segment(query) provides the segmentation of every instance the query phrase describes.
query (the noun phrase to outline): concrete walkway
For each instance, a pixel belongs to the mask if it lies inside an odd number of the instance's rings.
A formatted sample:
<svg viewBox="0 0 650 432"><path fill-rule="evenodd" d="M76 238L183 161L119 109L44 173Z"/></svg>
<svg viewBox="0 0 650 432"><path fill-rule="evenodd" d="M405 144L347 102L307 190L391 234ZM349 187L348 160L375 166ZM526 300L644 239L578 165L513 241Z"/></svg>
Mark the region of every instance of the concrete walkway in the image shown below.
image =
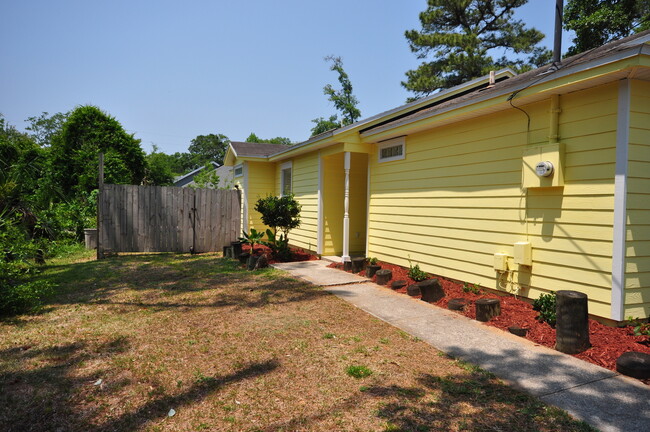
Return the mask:
<svg viewBox="0 0 650 432"><path fill-rule="evenodd" d="M362 277L326 267L330 262L320 261L301 262L274 264L276 268L287 271L296 277L317 285L363 310L428 343L451 356L473 363L490 372L512 385L568 412L576 418L582 420L604 432L615 431L650 431L650 387L630 378L536 344L524 339L485 325L455 313L406 296L375 284Z"/></svg>

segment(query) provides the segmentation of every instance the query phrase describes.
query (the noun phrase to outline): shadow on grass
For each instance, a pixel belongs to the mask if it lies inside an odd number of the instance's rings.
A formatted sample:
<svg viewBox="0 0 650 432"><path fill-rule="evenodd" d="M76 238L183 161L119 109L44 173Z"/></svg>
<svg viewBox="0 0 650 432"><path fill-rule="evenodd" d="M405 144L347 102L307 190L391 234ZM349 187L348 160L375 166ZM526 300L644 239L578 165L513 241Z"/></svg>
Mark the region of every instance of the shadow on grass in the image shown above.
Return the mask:
<svg viewBox="0 0 650 432"><path fill-rule="evenodd" d="M178 410L201 400L229 384L259 376L271 372L280 366L276 360L253 363L230 375L205 378L180 394L158 396L133 411L127 412L98 425L95 416L99 410L84 402L101 397L107 397L131 383L123 380L115 382L100 388L94 384L99 376L104 376L109 372L105 370L94 371L90 376L79 372L86 362L123 352L129 349L128 339L122 337L93 348L81 342L41 349L24 346L0 351L0 357L7 366L0 376L0 430L9 432L38 431L86 431L91 430L110 431L135 430L148 422L163 420L171 408Z"/></svg>
<svg viewBox="0 0 650 432"><path fill-rule="evenodd" d="M58 294L48 301L41 312L47 312L58 304L96 303L151 308L159 310L171 308L197 308L214 307L258 308L270 304L280 304L310 300L327 295L320 290L290 278L278 277L272 269L253 272L246 271L234 260L212 256L167 254L141 254L115 257L102 260L48 267L42 277L58 286ZM115 294L126 289L144 293L134 301L115 298ZM183 294L204 292L216 290L216 294L211 293L211 298L195 301ZM249 283L255 281L252 289ZM241 290L236 289L241 284Z"/></svg>

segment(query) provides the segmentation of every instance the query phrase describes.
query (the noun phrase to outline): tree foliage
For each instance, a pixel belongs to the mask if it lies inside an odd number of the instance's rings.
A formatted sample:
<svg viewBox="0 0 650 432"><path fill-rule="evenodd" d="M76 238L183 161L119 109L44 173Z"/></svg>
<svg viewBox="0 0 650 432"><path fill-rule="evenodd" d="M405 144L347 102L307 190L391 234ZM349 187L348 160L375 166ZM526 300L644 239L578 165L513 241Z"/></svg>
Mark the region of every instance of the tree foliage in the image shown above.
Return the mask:
<svg viewBox="0 0 650 432"><path fill-rule="evenodd" d="M444 88L448 88L487 74L491 70L499 68L510 67L518 71L524 71L546 63L551 57L550 51L537 45L545 37L541 32L533 28L527 28L522 21L513 19L514 11L528 0L428 0L428 8L419 15L422 27L420 30L410 30L405 32L410 48L421 59L432 58L422 63L417 69L406 72L407 80L401 83L406 89L415 93L416 98L425 96ZM512 53L522 57L512 58L506 57L505 53ZM494 59L492 54L504 52L500 58Z"/></svg>
<svg viewBox="0 0 650 432"><path fill-rule="evenodd" d="M338 120L337 115L332 115L327 119L320 117L312 120L312 123L315 123L315 125L311 130L311 136L319 135L320 134L341 127L341 123Z"/></svg>
<svg viewBox="0 0 650 432"><path fill-rule="evenodd" d="M260 198L256 203L255 210L260 213L263 223L273 229L274 237L279 229L284 235L284 239L288 241L288 234L290 230L300 226L300 213L301 207L292 194L288 194L280 197L271 195L264 198Z"/></svg>
<svg viewBox="0 0 650 432"><path fill-rule="evenodd" d="M227 136L220 134L209 134L207 135L200 135L193 139L190 144L188 149L189 153L192 157L195 164L195 169L208 163L215 162L219 165L222 165L225 154L230 141Z"/></svg>
<svg viewBox="0 0 650 432"><path fill-rule="evenodd" d="M146 156L146 167L145 176L143 183L148 185L163 186L169 186L174 184L174 174L172 171L172 160L170 156L158 151L158 147L154 145L151 153Z"/></svg>
<svg viewBox="0 0 650 432"><path fill-rule="evenodd" d="M341 86L341 90L335 90L329 83L323 88L324 93L342 115L342 122L343 126L353 123L360 118L361 114L357 106L359 102L357 98L353 95L353 90L351 82L346 72L344 71L341 57L329 56L325 57L325 61L332 62L330 69L338 73L338 80Z"/></svg>
<svg viewBox="0 0 650 432"><path fill-rule="evenodd" d="M48 112L42 112L41 116L35 116L29 117L26 121L30 124L25 129L31 132L30 135L40 146L47 147L51 145L53 136L55 136L61 129L70 114L70 112L63 113L59 112L50 116Z"/></svg>
<svg viewBox="0 0 650 432"><path fill-rule="evenodd" d="M82 192L89 193L98 187L98 153L105 153L105 182L116 184L140 184L145 174L145 155L140 146L140 141L124 131L120 123L97 107L88 105L78 107L72 111L60 131L52 139L51 150L52 154L51 165L53 183L60 187L63 196L70 197Z"/></svg>
<svg viewBox="0 0 650 432"><path fill-rule="evenodd" d="M246 138L245 142L258 143L266 143L286 145L289 146L293 144L289 138L283 137L278 137L267 139L260 138L253 132Z"/></svg>
<svg viewBox="0 0 650 432"><path fill-rule="evenodd" d="M650 28L650 0L569 0L564 10L564 28L575 32L576 36L573 40L573 45L568 50L568 54L572 55L598 47L608 42L622 38L634 33Z"/></svg>

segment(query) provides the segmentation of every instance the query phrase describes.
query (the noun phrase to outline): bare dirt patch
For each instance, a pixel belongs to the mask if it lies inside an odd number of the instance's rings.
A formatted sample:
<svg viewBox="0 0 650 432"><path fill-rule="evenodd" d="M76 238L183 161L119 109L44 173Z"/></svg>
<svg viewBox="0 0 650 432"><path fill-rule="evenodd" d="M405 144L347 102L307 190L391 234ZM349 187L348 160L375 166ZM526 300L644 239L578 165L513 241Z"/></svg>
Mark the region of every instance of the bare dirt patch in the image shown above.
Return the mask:
<svg viewBox="0 0 650 432"><path fill-rule="evenodd" d="M565 414L507 386L488 373L446 357L428 345L318 289L271 269L253 273L241 270L237 262L212 255L197 256L164 254L123 256L97 261L50 266L45 276L60 284L60 294L38 315L17 317L0 322L0 431L94 430L211 431L454 430L549 431L590 429ZM361 379L351 375L350 370L362 370Z"/></svg>

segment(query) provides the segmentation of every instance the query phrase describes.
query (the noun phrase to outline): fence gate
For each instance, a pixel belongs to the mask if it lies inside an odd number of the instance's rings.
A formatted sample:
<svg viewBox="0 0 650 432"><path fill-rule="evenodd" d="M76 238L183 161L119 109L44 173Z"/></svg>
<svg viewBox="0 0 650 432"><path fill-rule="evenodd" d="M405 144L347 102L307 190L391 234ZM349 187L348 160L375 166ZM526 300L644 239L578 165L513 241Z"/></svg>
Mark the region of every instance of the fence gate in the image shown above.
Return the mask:
<svg viewBox="0 0 650 432"><path fill-rule="evenodd" d="M211 252L218 251L238 238L241 225L240 196L238 190L220 190L149 186L121 185L105 184L101 186L98 201L98 256L102 257L106 251L119 252Z"/></svg>

